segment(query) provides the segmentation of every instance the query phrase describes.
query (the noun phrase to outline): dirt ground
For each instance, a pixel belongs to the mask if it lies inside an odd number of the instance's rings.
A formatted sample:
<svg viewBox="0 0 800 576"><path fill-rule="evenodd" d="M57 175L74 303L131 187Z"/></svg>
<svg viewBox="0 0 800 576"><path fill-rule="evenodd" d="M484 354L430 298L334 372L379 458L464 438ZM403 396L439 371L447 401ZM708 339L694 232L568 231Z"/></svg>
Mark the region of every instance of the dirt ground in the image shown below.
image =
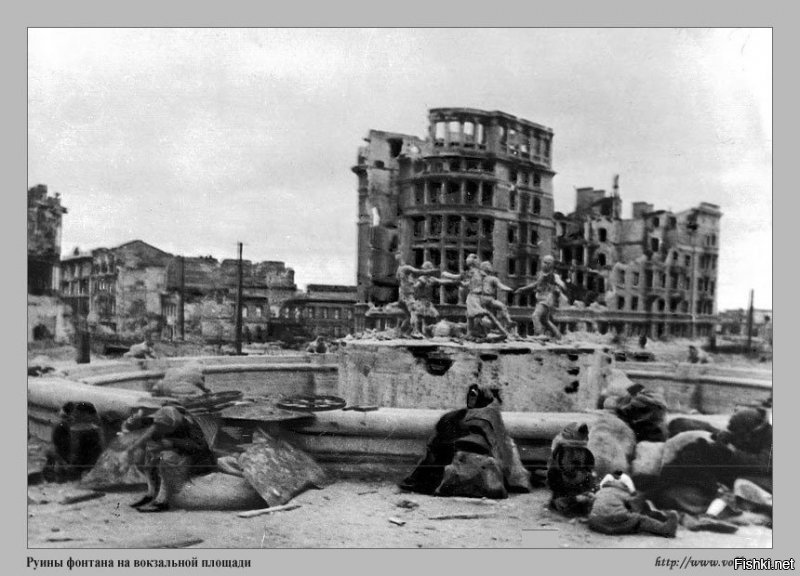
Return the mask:
<svg viewBox="0 0 800 576"><path fill-rule="evenodd" d="M322 489L305 492L291 501L300 508L251 518L239 518L236 512L169 511L156 514L142 514L128 506L142 495L138 492L107 493L101 498L69 505L60 503L65 497L82 492L74 483L32 485L28 491L28 546L32 548L140 548L163 547L231 548L659 548L729 548L772 547L772 531L766 527L741 526L735 534L691 532L681 526L675 539L646 535L612 537L594 533L583 522L561 518L547 509L548 491L543 488L498 501L455 498L439 498L402 492L391 482L340 480ZM443 519L437 516L466 515L476 517Z"/></svg>

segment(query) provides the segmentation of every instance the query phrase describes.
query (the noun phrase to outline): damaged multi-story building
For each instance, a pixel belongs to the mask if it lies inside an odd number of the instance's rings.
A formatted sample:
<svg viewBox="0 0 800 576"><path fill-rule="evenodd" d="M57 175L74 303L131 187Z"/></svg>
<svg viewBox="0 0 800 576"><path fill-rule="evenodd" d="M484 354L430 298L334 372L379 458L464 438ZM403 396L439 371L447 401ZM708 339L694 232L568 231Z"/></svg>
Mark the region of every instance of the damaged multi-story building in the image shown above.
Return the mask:
<svg viewBox="0 0 800 576"><path fill-rule="evenodd" d="M355 332L355 307L357 300L357 287L344 285L308 284L305 293L299 294L283 303L279 317L273 323L276 336L287 334L299 337L311 337L322 336L330 338L339 338Z"/></svg>
<svg viewBox="0 0 800 576"><path fill-rule="evenodd" d="M567 282L569 303L579 305L559 309L556 319L563 329L573 329L588 318L602 331L612 328L622 335L646 335L653 338L668 336L693 337L712 335L716 321L716 300L721 212L719 206L703 202L696 207L681 211L657 210L648 202L633 202L632 218L621 218L622 206L618 185L619 179L615 176L612 194L589 187L576 189L576 209L570 214L555 213L556 236L555 243L559 271ZM596 302L604 306L587 312L583 309Z"/></svg>
<svg viewBox="0 0 800 576"><path fill-rule="evenodd" d="M139 239L111 248L99 248L84 252L76 249L61 261L60 294L72 311L75 320L84 322L100 334L125 338L139 338L147 335L170 339L192 336L214 341L233 340L235 330L238 276L238 261L230 259L221 262L212 257L185 257L172 255ZM269 318L279 316L282 303L298 294L294 279L294 271L282 262L269 261L256 263L242 260L242 301L243 337L244 341L265 341L269 334Z"/></svg>
<svg viewBox="0 0 800 576"><path fill-rule="evenodd" d="M464 271L466 255L476 253L482 261L490 261L501 281L515 289L531 282L538 272L540 259L550 252L554 230L553 209L552 129L502 112L462 108L431 108L426 138L372 130L365 139L368 145L359 148L357 164L352 168L358 177L359 206L357 280L359 303L355 328L366 328L365 313L368 303L378 306L397 300L397 260L420 267L427 260L439 268L456 274ZM443 317L463 318L464 293L455 286L442 286L436 304ZM519 320L523 331L528 329L526 317L530 317L528 294L508 296L512 317Z"/></svg>
<svg viewBox="0 0 800 576"><path fill-rule="evenodd" d="M644 202L634 203L632 219L621 219L622 207L617 188L611 196L592 188L578 189L576 211L568 215L553 213L553 129L503 112L460 108L437 108L429 110L428 134L423 137L371 129L352 169L358 178L358 233L356 330L387 325L380 315L366 315L369 305L380 306L398 300L397 262L420 266L428 260L437 268L455 273L463 272L469 252L492 264L499 279L514 290L535 280L542 257L552 253L570 287L565 304L554 315L564 329L616 330L624 334L646 332L652 336L709 334L714 322L720 212L718 206L706 203L679 213L656 209ZM521 335L532 334L531 316L535 302L533 292L503 295ZM443 318L463 320L465 292L454 286L441 286L436 304Z"/></svg>
<svg viewBox="0 0 800 576"><path fill-rule="evenodd" d="M167 290L162 300L165 320L165 337L174 338L188 334L195 334L209 340L232 340L235 336L235 320L238 282L238 261L229 259L220 262L210 256L193 258L176 258L170 269ZM242 334L245 342L264 341L270 336L270 318L278 317L282 303L298 294L294 281L294 270L286 267L283 262L270 261L253 263L249 260L242 260ZM180 306L183 295L184 307Z"/></svg>
<svg viewBox="0 0 800 576"><path fill-rule="evenodd" d="M41 340L64 340L72 333L69 317L69 309L64 306L59 297L59 283L62 219L67 210L61 203L60 193L49 195L47 185L40 184L27 189L27 243L28 341Z"/></svg>

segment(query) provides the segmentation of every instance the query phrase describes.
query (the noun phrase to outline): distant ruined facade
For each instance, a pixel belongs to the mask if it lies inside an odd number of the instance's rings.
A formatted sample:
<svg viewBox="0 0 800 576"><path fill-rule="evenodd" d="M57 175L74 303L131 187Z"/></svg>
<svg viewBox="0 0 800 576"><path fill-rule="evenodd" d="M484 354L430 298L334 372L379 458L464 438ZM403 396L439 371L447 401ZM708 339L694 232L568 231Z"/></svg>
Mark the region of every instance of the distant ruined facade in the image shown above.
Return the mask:
<svg viewBox="0 0 800 576"><path fill-rule="evenodd" d="M70 310L66 308L58 297L61 243L62 219L67 210L61 203L60 194L49 195L47 185L40 184L27 189L27 290L28 342L39 341L64 341L71 336Z"/></svg>
<svg viewBox="0 0 800 576"><path fill-rule="evenodd" d="M553 211L553 129L503 112L461 108L430 109L428 133L425 138L399 133L370 130L352 168L358 179L358 226L356 330L385 327L385 322L364 315L371 305L381 306L398 300L397 259L419 268L426 260L444 272L463 273L467 254L476 253L480 261L489 261L501 282L515 290L535 280L542 258L551 253L558 262L557 269L568 285L569 293L553 316L562 330L613 330L626 335L646 333L652 337L709 335L715 322L720 207L706 203L675 214L642 202L633 203L633 218L624 220L616 181L613 195L591 188L577 189L576 210L567 216ZM501 293L522 336L532 334L533 293ZM440 286L435 304L444 319L463 321L465 293L454 286Z"/></svg>

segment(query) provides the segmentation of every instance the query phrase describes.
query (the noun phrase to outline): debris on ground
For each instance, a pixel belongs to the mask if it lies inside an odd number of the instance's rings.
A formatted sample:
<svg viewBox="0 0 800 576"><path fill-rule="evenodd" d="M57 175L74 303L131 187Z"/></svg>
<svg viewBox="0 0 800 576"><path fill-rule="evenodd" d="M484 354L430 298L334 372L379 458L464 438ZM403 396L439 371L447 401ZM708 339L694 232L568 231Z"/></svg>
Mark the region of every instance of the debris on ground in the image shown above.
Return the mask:
<svg viewBox="0 0 800 576"><path fill-rule="evenodd" d="M294 510L301 506L298 504L286 504L288 505L275 506L273 507L243 512L236 514L240 517L245 518L249 518L257 516L269 514L277 512Z"/></svg>
<svg viewBox="0 0 800 576"><path fill-rule="evenodd" d="M396 503L396 506L400 508L409 509L414 509L420 506L419 505L419 504L413 501L407 499L403 499Z"/></svg>
<svg viewBox="0 0 800 576"><path fill-rule="evenodd" d="M97 491L91 491L93 492L88 492L65 497L59 503L63 505L67 505L74 504L87 501L104 497L106 493Z"/></svg>
<svg viewBox="0 0 800 576"><path fill-rule="evenodd" d="M389 522L399 526L402 526L406 524L406 522L397 518L391 516L388 520Z"/></svg>
<svg viewBox="0 0 800 576"><path fill-rule="evenodd" d="M441 520L462 519L466 520L471 519L475 519L492 518L497 516L493 513L458 513L456 514L449 514L433 516L428 517L429 520Z"/></svg>

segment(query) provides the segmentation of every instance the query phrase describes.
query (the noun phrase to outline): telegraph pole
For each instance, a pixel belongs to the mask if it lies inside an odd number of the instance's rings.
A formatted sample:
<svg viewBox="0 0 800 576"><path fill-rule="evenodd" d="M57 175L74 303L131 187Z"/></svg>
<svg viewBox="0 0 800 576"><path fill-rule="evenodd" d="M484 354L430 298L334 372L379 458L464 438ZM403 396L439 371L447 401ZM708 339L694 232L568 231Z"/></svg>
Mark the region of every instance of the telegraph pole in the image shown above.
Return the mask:
<svg viewBox="0 0 800 576"><path fill-rule="evenodd" d="M696 234L699 226L696 220L696 214L693 213L687 226L690 234L691 244L691 283L690 302L691 324L691 337L694 341L696 337L696 303L697 294L696 285L696 269L697 265L696 258Z"/></svg>
<svg viewBox="0 0 800 576"><path fill-rule="evenodd" d="M180 338L183 342L185 338L185 261L183 256L179 256L180 272L180 288L179 286L180 294L180 302L178 310L178 319Z"/></svg>
<svg viewBox="0 0 800 576"><path fill-rule="evenodd" d="M747 321L747 352L749 353L752 348L752 335L754 316L754 291L755 290L751 289L749 299L749 303Z"/></svg>
<svg viewBox="0 0 800 576"><path fill-rule="evenodd" d="M235 334L235 347L237 355L242 355L242 323L243 275L243 266L242 255L243 245L240 241L238 244L238 276L237 299L236 313Z"/></svg>

